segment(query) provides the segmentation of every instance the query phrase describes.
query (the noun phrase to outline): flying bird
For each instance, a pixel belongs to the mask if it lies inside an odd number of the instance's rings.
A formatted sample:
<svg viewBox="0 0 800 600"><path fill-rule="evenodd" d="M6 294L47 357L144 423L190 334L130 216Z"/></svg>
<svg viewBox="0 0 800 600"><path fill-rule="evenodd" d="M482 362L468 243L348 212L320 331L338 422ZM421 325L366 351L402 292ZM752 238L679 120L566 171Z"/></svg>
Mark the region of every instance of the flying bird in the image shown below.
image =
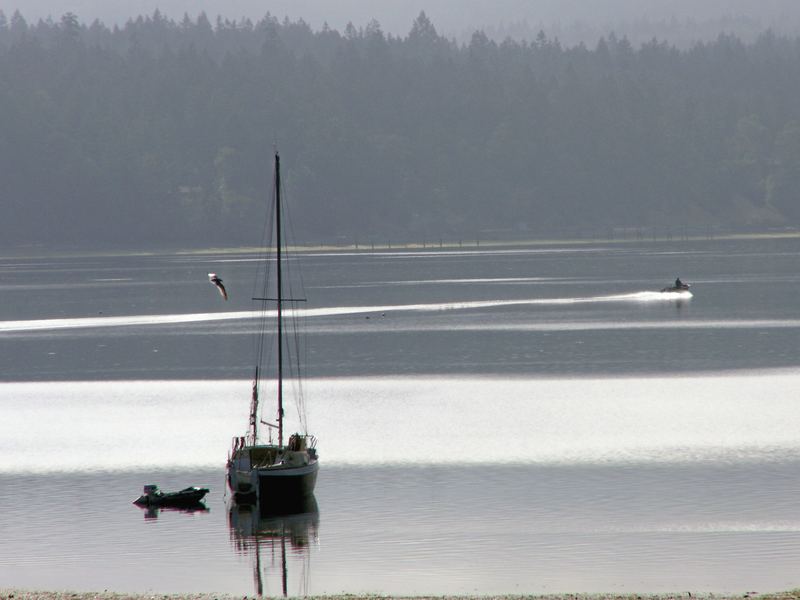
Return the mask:
<svg viewBox="0 0 800 600"><path fill-rule="evenodd" d="M223 284L222 279L219 278L216 273L208 273L209 280L219 291L224 300L228 300L228 296L225 288Z"/></svg>

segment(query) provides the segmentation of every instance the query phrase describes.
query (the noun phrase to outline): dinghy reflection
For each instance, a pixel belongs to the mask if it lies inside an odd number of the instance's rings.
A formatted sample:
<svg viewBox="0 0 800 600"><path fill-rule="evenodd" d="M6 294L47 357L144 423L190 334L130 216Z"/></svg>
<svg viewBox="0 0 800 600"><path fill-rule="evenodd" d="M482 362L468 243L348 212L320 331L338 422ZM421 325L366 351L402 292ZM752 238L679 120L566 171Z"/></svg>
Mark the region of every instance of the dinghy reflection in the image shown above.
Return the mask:
<svg viewBox="0 0 800 600"><path fill-rule="evenodd" d="M232 503L229 510L229 525L232 544L237 553L252 558L254 592L258 597L266 595L273 596L281 594L286 598L289 594L290 570L293 588L291 596L306 596L308 591L311 546L318 542L319 512L316 500L312 495L297 507L297 512L276 514L262 511L257 504L249 505ZM280 593L275 587L280 584Z"/></svg>
<svg viewBox="0 0 800 600"><path fill-rule="evenodd" d="M195 513L206 513L210 511L203 503L196 504L198 505L182 507L158 506L139 506L143 511L145 520L154 520L158 518L160 513L164 512Z"/></svg>

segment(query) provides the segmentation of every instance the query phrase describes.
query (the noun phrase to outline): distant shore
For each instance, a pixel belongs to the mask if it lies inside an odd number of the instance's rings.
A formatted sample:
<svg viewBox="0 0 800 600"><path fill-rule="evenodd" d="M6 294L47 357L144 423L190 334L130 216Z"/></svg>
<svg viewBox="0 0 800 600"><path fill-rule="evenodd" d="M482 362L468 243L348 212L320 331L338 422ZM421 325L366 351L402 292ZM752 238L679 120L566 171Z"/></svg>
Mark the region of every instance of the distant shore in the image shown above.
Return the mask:
<svg viewBox="0 0 800 600"><path fill-rule="evenodd" d="M422 596L352 595L308 596L307 600L687 600L691 599L708 600L800 600L800 589L790 591L761 594L754 592L739 594L717 594L703 593L697 594L686 592L674 594L574 594L535 595L463 596ZM130 594L107 592L36 591L8 589L0 591L0 600L229 600L256 599L255 595L199 594L160 594L156 593Z"/></svg>
<svg viewBox="0 0 800 600"><path fill-rule="evenodd" d="M499 249L550 246L583 246L602 243L607 244L652 243L699 241L732 241L794 239L800 238L800 230L736 232L716 232L701 234L684 235L679 232L667 235L660 231L656 237L651 232L652 228L640 228L632 227L615 233L613 237L536 237L513 239L499 239L487 238L455 240L451 238L424 242L408 240L389 243L376 241L329 243L303 243L291 246L291 252L355 252L366 253L380 251L454 250ZM91 249L76 246L72 247L50 248L42 244L23 246L0 247L0 258L24 258L28 259L57 257L114 256L154 256L166 254L188 255L192 256L252 253L257 254L264 251L259 247L235 246L227 247L216 246L191 248L186 246L151 248L134 248L102 247Z"/></svg>

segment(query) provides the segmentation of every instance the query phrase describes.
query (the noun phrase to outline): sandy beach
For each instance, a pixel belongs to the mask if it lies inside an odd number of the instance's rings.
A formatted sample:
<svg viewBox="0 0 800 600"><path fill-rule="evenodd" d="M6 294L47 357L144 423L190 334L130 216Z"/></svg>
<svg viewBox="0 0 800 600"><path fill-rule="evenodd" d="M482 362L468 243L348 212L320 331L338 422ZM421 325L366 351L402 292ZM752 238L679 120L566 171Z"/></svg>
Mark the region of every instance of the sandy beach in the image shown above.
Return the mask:
<svg viewBox="0 0 800 600"><path fill-rule="evenodd" d="M482 596L428 596L408 597L373 595L308 596L306 600L691 600L699 599L704 600L800 600L800 589L791 591L760 594L755 591L739 595L721 594L696 594L687 592L672 594L581 594ZM125 594L106 592L36 591L10 589L12 590L0 590L0 600L235 600L255 599L255 596L208 594Z"/></svg>

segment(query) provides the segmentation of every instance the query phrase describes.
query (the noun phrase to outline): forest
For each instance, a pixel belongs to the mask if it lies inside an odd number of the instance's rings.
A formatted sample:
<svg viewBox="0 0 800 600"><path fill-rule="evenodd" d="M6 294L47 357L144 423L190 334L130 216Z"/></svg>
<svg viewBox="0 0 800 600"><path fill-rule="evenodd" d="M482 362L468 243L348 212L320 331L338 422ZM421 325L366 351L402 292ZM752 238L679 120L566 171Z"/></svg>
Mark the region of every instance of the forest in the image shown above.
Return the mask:
<svg viewBox="0 0 800 600"><path fill-rule="evenodd" d="M0 245L167 246L249 245L259 242L271 186L273 148L281 153L295 236L300 243L409 241L584 236L616 228L687 228L741 229L796 228L800 221L800 39L766 31L749 43L726 33L684 49L658 39L637 46L613 33L591 45L566 46L542 33L532 40L494 41L478 30L464 44L441 35L423 12L402 37L385 33L377 21L338 30L266 15L260 20L197 17L174 20L156 12L117 26L82 22L75 14L28 23L20 12L0 17Z"/></svg>

